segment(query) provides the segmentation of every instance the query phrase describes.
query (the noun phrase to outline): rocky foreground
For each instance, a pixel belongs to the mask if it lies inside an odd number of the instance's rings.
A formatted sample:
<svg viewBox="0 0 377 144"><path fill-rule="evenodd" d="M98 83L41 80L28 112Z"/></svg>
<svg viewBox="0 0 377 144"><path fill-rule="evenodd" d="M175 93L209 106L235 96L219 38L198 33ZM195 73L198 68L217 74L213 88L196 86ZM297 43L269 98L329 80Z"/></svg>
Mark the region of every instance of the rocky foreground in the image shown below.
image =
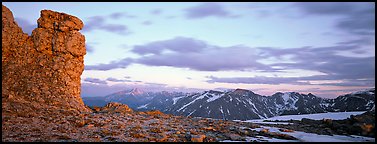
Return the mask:
<svg viewBox="0 0 377 144"><path fill-rule="evenodd" d="M110 103L104 107L93 109L93 112L85 112L81 113L75 110L64 110L58 111L46 109L43 110L36 104L22 112L12 111L20 107L24 107L24 104L18 103L14 103L9 105L3 106L2 121L2 142L17 141L39 141L62 142L78 141L79 142L102 142L113 141L150 142L154 141L159 142L167 141L172 142L208 142L228 140L243 141L248 137L253 137L262 136L283 139L292 140L297 139L289 135L276 133L266 130L258 131L252 129L261 127L257 124L199 118L194 118L164 114L158 111L140 112L134 112L126 105L115 103ZM33 109L39 109L39 112L33 112Z"/></svg>
<svg viewBox="0 0 377 144"><path fill-rule="evenodd" d="M230 140L233 141L264 141L266 137L267 139L293 140L300 141L299 139L291 135L278 132L272 132L268 129L252 123L221 120L204 118L177 116L162 113L159 111L135 112L126 105L118 103L110 103L103 107L94 107L91 112L79 112L73 109L56 111L53 107L41 109L42 107L36 103L31 104L31 107L18 111L15 109L25 108L25 103L20 103L16 102L8 105L3 105L2 122L2 142L22 141L33 142L33 141L54 142L118 142L122 141L131 142L213 142ZM294 121L292 125L268 125L274 127L280 127L280 132L288 132L301 131L326 135L340 134L341 135L348 135L352 134L369 136L374 134L374 126L370 127L361 121L361 117L369 117L364 119L370 120L370 114L363 114L352 118L340 121L330 120L312 120ZM336 128L330 127L342 123L348 123L344 121L354 121L354 125L342 125ZM359 133L350 133L346 130L341 133L337 132L349 128L349 132L361 132ZM362 129L358 128L358 124ZM259 138L264 137L264 139Z"/></svg>

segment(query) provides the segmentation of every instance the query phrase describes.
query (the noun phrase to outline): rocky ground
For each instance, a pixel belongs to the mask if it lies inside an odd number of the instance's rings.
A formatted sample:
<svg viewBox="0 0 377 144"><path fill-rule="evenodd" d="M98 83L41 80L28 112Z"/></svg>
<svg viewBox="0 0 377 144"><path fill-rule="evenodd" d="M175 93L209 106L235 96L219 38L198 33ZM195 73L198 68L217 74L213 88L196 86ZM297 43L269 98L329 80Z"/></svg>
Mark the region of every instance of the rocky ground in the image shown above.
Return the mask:
<svg viewBox="0 0 377 144"><path fill-rule="evenodd" d="M92 112L81 113L74 110L65 110L58 111L46 109L36 112L30 111L26 112L11 111L23 104L14 104L3 107L2 122L2 141L50 141L54 142L67 141L99 142L114 141L128 141L139 142L148 141L191 142L207 142L227 140L242 141L247 137L253 137L262 136L283 139L294 140L294 137L288 135L271 132L267 130L257 131L253 128L259 128L259 125L247 123L208 119L204 118L196 118L177 116L162 113L158 111L140 112L134 112L125 105L116 103L111 103L104 107L100 108L94 108Z"/></svg>

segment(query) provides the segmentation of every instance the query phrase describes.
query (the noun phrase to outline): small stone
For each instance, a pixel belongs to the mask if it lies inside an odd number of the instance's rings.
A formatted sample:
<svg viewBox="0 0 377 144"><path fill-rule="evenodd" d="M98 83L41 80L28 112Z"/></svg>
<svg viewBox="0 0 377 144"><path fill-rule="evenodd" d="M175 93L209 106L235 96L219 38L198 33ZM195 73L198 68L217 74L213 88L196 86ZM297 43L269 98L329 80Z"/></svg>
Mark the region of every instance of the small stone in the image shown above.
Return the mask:
<svg viewBox="0 0 377 144"><path fill-rule="evenodd" d="M229 138L234 141L238 141L243 140L241 136L237 134L233 134L233 133L229 135Z"/></svg>
<svg viewBox="0 0 377 144"><path fill-rule="evenodd" d="M208 131L213 130L215 129L212 127L205 127L204 129Z"/></svg>
<svg viewBox="0 0 377 144"><path fill-rule="evenodd" d="M279 129L279 131L286 132L295 132L293 130L287 129Z"/></svg>
<svg viewBox="0 0 377 144"><path fill-rule="evenodd" d="M206 137L205 135L191 135L191 141L194 142L203 142Z"/></svg>
<svg viewBox="0 0 377 144"><path fill-rule="evenodd" d="M270 132L269 131L269 129L262 129L261 132L266 133Z"/></svg>

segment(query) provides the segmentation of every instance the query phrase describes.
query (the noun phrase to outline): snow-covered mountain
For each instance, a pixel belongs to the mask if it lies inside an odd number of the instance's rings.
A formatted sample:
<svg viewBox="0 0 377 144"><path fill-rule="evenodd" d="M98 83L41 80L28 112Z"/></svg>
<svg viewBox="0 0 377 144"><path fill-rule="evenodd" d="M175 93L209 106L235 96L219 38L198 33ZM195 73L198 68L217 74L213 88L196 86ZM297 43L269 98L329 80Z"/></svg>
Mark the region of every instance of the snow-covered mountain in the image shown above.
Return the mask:
<svg viewBox="0 0 377 144"><path fill-rule="evenodd" d="M276 93L271 96L263 96L255 93L249 90L241 89L236 89L221 91L210 90L199 93L167 92L168 91L156 92L145 92L139 89L134 89L122 91L108 95L104 97L88 98L83 98L86 105L93 106L103 106L109 102L118 102L126 104L133 109L141 111L150 110L159 110L163 112L172 114L199 117L204 117L220 119L235 120L260 119L283 115L311 114L315 113L332 112L357 111L364 111L371 110L375 104L374 88L342 95L334 99L327 99L316 96L310 93L308 94L303 94L295 92Z"/></svg>
<svg viewBox="0 0 377 144"><path fill-rule="evenodd" d="M332 107L334 110L335 111L357 111L368 110L372 109L375 105L375 88L370 88L372 89L368 89L361 91L359 91L344 95L342 95L333 100L332 105L333 103Z"/></svg>
<svg viewBox="0 0 377 144"><path fill-rule="evenodd" d="M130 108L135 109L141 110L158 109L165 106L162 105L168 104L168 101L165 101L165 98L171 101L173 97L186 96L191 94L192 93L174 92L169 92L165 91L159 92L146 92L142 90L137 88L136 88L131 89L117 92L112 94L101 97L83 97L83 100L86 105L91 106L99 106L101 107L105 105L110 102L117 102L125 104L127 104ZM145 105L150 103L152 104L148 107Z"/></svg>
<svg viewBox="0 0 377 144"><path fill-rule="evenodd" d="M237 89L229 91L216 91L212 90L201 93L197 93L189 95L179 95L171 97L154 97L154 100L139 107L139 110L148 110L157 109L169 114L202 117L206 117L220 119L238 120L255 119L268 118L273 116L286 115L308 114L317 113L341 111L363 111L372 109L374 105L374 88L340 96L334 99L326 99L310 94L302 94L295 92L288 92L284 93L278 92L271 96L264 96L256 94L251 91L242 89Z"/></svg>

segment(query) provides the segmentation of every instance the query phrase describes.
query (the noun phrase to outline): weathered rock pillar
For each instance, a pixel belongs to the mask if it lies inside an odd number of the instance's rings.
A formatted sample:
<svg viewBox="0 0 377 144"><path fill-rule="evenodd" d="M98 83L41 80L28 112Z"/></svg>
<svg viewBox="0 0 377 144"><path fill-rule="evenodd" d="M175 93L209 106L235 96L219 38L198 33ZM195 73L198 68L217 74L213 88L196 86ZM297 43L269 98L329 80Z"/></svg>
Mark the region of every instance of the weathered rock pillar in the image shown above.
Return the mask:
<svg viewBox="0 0 377 144"><path fill-rule="evenodd" d="M80 90L81 86L80 77L84 69L84 55L86 54L85 43L85 37L79 32L83 27L83 22L76 17L63 13L46 10L41 10L41 16L38 20L38 28L34 29L31 36L24 33L14 20L13 16L11 11L3 5L2 8L2 96L3 104L6 102L16 101L25 103L32 103L36 102L41 105L47 105L59 109L75 109L81 112L88 111L83 102L80 96Z"/></svg>

